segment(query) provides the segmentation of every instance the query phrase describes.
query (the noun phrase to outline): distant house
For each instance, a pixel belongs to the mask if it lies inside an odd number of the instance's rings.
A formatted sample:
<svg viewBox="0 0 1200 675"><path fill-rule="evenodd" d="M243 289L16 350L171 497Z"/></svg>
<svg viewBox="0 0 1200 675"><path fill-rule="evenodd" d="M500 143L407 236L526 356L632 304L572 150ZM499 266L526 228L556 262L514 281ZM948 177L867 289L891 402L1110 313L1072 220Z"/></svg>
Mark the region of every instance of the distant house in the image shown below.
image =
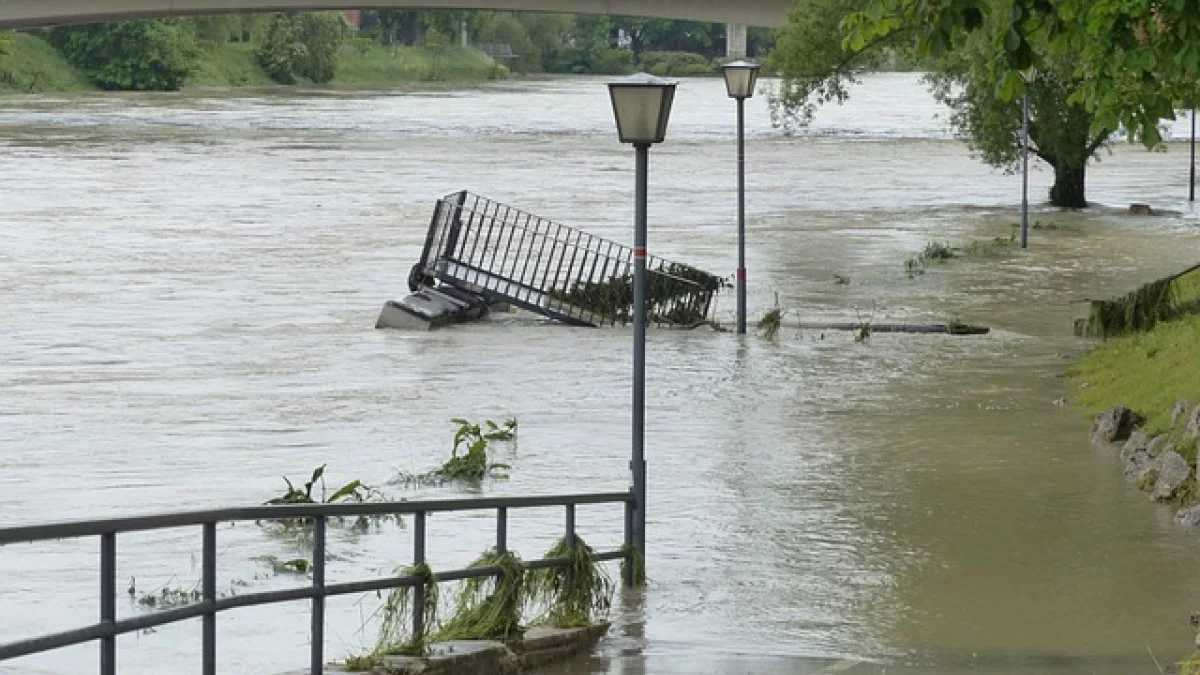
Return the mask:
<svg viewBox="0 0 1200 675"><path fill-rule="evenodd" d="M345 10L344 14L348 23L357 30L361 26L362 10Z"/></svg>

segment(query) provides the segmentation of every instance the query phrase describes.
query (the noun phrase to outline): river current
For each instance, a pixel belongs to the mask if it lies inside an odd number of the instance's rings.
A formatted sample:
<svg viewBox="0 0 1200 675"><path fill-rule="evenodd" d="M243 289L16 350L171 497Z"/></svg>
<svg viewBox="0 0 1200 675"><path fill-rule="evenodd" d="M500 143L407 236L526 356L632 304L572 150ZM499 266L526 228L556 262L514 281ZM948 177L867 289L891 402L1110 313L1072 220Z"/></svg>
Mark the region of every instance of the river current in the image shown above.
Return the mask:
<svg viewBox="0 0 1200 675"><path fill-rule="evenodd" d="M1030 252L942 266L909 280L903 262L930 242L1007 238L1018 217L1021 178L985 167L946 130L946 116L913 75L869 76L846 106L824 109L808 132L788 137L772 128L763 96L748 102L748 257L752 318L779 302L791 320L962 321L994 329L983 337L877 334L858 344L850 333L783 330L777 340L703 331L650 331L647 363L648 587L616 599L614 634L571 672L1006 672L1157 673L1150 652L1165 663L1185 654L1194 637L1187 620L1200 594L1200 539L1123 482L1115 457L1087 445L1088 420L1055 400L1070 394L1063 370L1085 347L1070 331L1083 299L1112 295L1197 262L1200 228L1187 206L1187 146L1153 154L1119 140L1088 175L1093 210L1065 213L1042 205L1051 172L1032 173L1035 228ZM403 295L436 199L462 188L622 243L632 240L633 153L617 142L603 78L555 78L458 89L57 96L0 99L0 525L260 503L324 463L332 486L359 478L400 498L468 496L459 490L384 485L395 473L427 471L448 456L456 416L520 420L510 479L486 483L484 494L508 495L621 490L628 486L631 330L571 329L513 315L425 334L373 330L382 302ZM716 78L681 83L667 141L651 152L650 252L729 276L736 263L733 107ZM96 543L86 541L0 547L0 643L89 623L96 619ZM223 613L218 621L220 672L275 674L307 663L307 606L301 603ZM120 536L119 578L140 593L199 581L199 531ZM303 580L272 574L259 556L295 557L287 545L246 522L218 532L223 590L283 588ZM412 531L387 528L375 534L331 533L330 582L374 576L409 562ZM121 673L198 672L200 624L188 623L118 640ZM482 514L430 517L430 557L434 569L462 566L490 545L492 517ZM327 639L330 658L361 652L374 640L375 595L331 600ZM510 545L528 559L541 556L561 529L561 510L510 514ZM0 664L4 675L91 672L97 648L91 645ZM579 534L601 549L620 545L621 517L615 507L581 508ZM1123 214L1132 201L1177 213L1150 218ZM718 318L732 320L734 295L724 294ZM121 616L146 611L122 593Z"/></svg>

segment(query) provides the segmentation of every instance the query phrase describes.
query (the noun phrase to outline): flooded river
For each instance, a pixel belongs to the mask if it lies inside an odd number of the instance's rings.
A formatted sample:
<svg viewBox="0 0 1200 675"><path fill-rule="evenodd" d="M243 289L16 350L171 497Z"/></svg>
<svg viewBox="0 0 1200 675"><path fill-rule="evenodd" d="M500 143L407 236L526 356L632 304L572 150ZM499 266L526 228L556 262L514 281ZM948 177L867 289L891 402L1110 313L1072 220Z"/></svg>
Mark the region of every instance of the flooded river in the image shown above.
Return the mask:
<svg viewBox="0 0 1200 675"><path fill-rule="evenodd" d="M748 263L753 316L778 302L797 319L960 320L994 327L986 338L880 334L859 345L849 334L782 331L777 341L709 332L651 331L648 350L649 583L644 593L618 597L614 635L571 672L909 672L1146 673L1186 652L1193 637L1186 620L1200 598L1200 534L1178 529L1164 510L1124 484L1116 460L1086 444L1087 420L1053 401L1069 393L1061 373L1083 347L1070 333L1078 300L1119 292L1197 261L1200 231L1191 215L1133 219L1119 212L1133 200L1186 212L1186 152L1150 153L1121 143L1091 172L1088 196L1106 207L1073 214L1036 206L1034 218L1060 227L1034 231L1031 252L980 262L957 262L908 280L902 263L933 239L960 244L1011 233L1021 181L974 162L913 75L870 77L849 105L822 112L812 133L788 138L771 129L763 98L750 102ZM436 198L464 188L620 242L631 241L633 153L617 143L603 79L514 81L468 90L48 97L0 99L0 525L259 502L326 462L331 484L431 469L448 454L454 417L519 418L521 430L510 479L485 485L487 495L623 490L628 480L631 330L569 329L511 315L430 334L373 330L381 303L403 294ZM650 251L728 276L735 266L733 108L718 80L682 83L667 142L651 154ZM89 623L96 618L95 541L0 548L0 642ZM301 603L225 613L218 621L220 672L274 674L307 664L307 606ZM198 582L199 531L121 536L119 574L140 592ZM294 553L247 522L219 531L221 588L263 590L296 584L253 559ZM200 624L188 623L118 640L121 673L198 672ZM331 582L374 576L410 561L411 532L387 529L377 534L332 533ZM492 538L490 514L431 517L430 564L444 570L469 562ZM373 641L374 595L331 600L327 648L330 658L360 652ZM528 558L540 557L561 527L560 510L510 514L511 546ZM87 646L1 664L4 675L91 672L97 648ZM591 506L579 512L580 535L602 549L620 545L620 511ZM459 496L458 490L383 488L397 497ZM1033 174L1033 195L1044 195L1052 174ZM732 319L733 295L720 298L720 317ZM142 611L122 594L122 616Z"/></svg>

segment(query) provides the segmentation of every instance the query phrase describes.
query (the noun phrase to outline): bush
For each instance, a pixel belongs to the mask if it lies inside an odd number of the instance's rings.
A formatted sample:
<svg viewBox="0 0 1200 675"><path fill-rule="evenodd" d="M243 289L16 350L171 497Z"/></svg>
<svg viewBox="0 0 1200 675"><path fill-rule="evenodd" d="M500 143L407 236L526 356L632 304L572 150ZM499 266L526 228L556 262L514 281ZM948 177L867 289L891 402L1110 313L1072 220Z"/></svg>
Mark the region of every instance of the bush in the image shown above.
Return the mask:
<svg viewBox="0 0 1200 675"><path fill-rule="evenodd" d="M599 74L623 75L633 72L634 68L632 52L628 50L612 49L607 49L595 55L590 65L589 72Z"/></svg>
<svg viewBox="0 0 1200 675"><path fill-rule="evenodd" d="M282 84L294 84L303 79L320 84L328 83L334 79L340 54L347 37L347 26L343 15L336 12L318 12L320 13L278 14L272 17L263 40L256 53L256 57L260 65L273 80Z"/></svg>
<svg viewBox="0 0 1200 675"><path fill-rule="evenodd" d="M651 51L642 53L640 62L643 68L649 73L660 76L681 76L704 75L716 72L709 59L703 55L690 52L659 52Z"/></svg>
<svg viewBox="0 0 1200 675"><path fill-rule="evenodd" d="M432 48L444 48L450 46L452 42L452 38L450 34L439 31L434 27L429 27L425 34L425 46Z"/></svg>
<svg viewBox="0 0 1200 675"><path fill-rule="evenodd" d="M149 90L172 91L180 89L188 77L198 66L199 57L192 25L184 20L160 20L131 21L85 26L56 28L50 34L50 40L63 54L71 64L83 72L101 88L112 90Z"/></svg>
<svg viewBox="0 0 1200 675"><path fill-rule="evenodd" d="M511 69L520 72L540 72L542 68L541 53L533 43L524 25L510 13L496 13L490 17L478 32L477 38L480 43L508 44L515 57L509 65Z"/></svg>

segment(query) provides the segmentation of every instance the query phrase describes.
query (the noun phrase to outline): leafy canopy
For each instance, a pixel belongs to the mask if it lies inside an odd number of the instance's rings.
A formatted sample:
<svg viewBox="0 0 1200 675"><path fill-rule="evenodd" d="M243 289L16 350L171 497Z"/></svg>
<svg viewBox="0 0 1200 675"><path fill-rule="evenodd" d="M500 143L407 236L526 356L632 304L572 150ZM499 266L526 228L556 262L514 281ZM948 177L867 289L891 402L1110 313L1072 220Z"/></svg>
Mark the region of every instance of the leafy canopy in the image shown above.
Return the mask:
<svg viewBox="0 0 1200 675"><path fill-rule="evenodd" d="M1093 113L1092 132L1122 128L1151 147L1160 141L1159 121L1173 118L1175 106L1193 102L1200 63L1200 13L1194 0L907 0L869 0L864 9L849 16L843 25L846 47L858 51L877 38L902 30L911 31L922 54L942 55L979 33L993 45L998 56L990 65L998 96L1011 101L1023 91L1022 70L1041 66L1045 57L1069 59L1081 84L1072 97Z"/></svg>

